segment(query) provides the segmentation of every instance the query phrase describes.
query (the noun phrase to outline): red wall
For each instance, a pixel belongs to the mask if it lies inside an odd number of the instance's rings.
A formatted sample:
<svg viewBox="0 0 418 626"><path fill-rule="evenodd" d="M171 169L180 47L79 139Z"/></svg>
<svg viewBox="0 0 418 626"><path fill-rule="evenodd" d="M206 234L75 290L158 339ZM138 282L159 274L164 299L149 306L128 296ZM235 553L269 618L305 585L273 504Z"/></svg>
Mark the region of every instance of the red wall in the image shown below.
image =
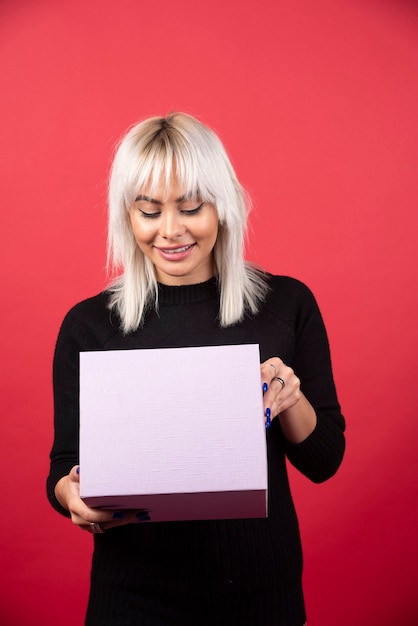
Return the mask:
<svg viewBox="0 0 418 626"><path fill-rule="evenodd" d="M104 287L105 211L106 177L114 143L127 126L144 116L176 109L194 113L219 131L255 204L249 255L274 272L293 275L307 282L317 295L329 332L339 394L348 423L346 460L336 478L318 487L291 473L305 549L305 584L309 626L412 626L418 623L416 593L417 529L417 285L418 5L413 0L231 0L159 2L84 0L1 0L0 9L1 262L3 266L1 319L2 339L2 434L0 441L3 473L0 545L0 623L6 626L52 625L71 626L82 623L88 588L91 536L80 532L50 508L43 493L52 431L51 362L56 335L64 314L72 304Z"/></svg>

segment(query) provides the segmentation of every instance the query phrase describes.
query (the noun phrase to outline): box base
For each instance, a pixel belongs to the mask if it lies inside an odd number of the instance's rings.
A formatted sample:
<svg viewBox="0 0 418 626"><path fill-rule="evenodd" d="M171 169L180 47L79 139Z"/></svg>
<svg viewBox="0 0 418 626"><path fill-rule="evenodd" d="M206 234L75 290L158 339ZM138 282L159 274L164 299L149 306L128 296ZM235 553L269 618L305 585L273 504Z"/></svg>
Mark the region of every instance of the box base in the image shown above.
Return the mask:
<svg viewBox="0 0 418 626"><path fill-rule="evenodd" d="M237 491L176 494L157 494L98 496L83 497L83 501L90 507L114 510L136 510L144 509L148 511L151 521L168 521L252 518L267 518L266 490L253 490L249 492Z"/></svg>

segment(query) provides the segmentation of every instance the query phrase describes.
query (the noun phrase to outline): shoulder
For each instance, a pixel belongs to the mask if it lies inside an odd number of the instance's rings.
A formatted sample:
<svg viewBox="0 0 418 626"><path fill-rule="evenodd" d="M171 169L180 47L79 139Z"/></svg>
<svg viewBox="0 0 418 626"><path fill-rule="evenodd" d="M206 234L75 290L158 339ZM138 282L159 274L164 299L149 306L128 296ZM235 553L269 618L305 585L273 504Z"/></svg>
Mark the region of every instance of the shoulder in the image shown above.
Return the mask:
<svg viewBox="0 0 418 626"><path fill-rule="evenodd" d="M77 303L66 314L60 328L59 337L59 341L71 339L82 344L88 344L92 343L94 345L104 343L108 338L119 330L120 322L116 315L111 311L109 306L110 300L109 292L105 291Z"/></svg>
<svg viewBox="0 0 418 626"><path fill-rule="evenodd" d="M311 321L315 320L322 325L322 319L320 311L314 295L310 288L303 282L295 278L287 276L276 276L268 274L266 278L269 290L264 302L263 312L267 315L273 317L300 331Z"/></svg>
<svg viewBox="0 0 418 626"><path fill-rule="evenodd" d="M267 300L273 302L291 305L311 305L315 302L315 298L311 290L306 284L299 280L288 276L284 276L267 274L266 279L269 289Z"/></svg>
<svg viewBox="0 0 418 626"><path fill-rule="evenodd" d="M109 313L109 295L106 291L81 301L72 306L65 316L64 321L65 324L78 323L86 319L97 320Z"/></svg>

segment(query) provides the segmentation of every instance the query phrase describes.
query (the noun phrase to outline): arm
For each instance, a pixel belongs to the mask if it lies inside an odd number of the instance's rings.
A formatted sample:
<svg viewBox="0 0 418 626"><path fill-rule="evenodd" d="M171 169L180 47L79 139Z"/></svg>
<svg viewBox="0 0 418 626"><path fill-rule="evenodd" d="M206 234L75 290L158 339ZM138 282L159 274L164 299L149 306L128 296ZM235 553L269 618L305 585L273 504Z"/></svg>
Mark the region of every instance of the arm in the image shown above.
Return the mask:
<svg viewBox="0 0 418 626"><path fill-rule="evenodd" d="M333 379L329 347L325 327L314 297L306 287L299 283L295 290L297 294L286 312L288 324L292 320L294 343L292 356L288 355L290 366L276 356L266 360L261 367L262 381L269 385L264 397L265 409L270 408L273 421L268 436L279 438L287 456L292 464L314 482L322 482L334 474L337 470L342 460L345 448L345 440L344 436L345 422L340 410Z"/></svg>
<svg viewBox="0 0 418 626"><path fill-rule="evenodd" d="M69 475L73 467L78 464L79 410L78 402L79 394L79 354L81 347L80 341L77 340L77 333L75 332L76 322L74 314L71 310L64 320L59 333L55 349L53 367L54 415L54 441L50 456L50 470L47 480L47 496L52 506L60 513L68 517L71 515L67 505L55 495L55 487L62 478Z"/></svg>

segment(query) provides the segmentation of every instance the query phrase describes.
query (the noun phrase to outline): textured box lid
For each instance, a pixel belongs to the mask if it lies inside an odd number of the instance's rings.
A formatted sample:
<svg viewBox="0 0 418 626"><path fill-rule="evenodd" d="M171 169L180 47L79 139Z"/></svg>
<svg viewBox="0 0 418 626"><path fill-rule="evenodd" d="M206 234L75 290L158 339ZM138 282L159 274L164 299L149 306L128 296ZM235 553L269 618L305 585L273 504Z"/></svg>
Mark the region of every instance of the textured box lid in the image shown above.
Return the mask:
<svg viewBox="0 0 418 626"><path fill-rule="evenodd" d="M225 346L86 352L80 353L80 495L88 505L110 508L148 508L152 520L199 519L215 519L237 517L266 517L267 461L258 344Z"/></svg>

